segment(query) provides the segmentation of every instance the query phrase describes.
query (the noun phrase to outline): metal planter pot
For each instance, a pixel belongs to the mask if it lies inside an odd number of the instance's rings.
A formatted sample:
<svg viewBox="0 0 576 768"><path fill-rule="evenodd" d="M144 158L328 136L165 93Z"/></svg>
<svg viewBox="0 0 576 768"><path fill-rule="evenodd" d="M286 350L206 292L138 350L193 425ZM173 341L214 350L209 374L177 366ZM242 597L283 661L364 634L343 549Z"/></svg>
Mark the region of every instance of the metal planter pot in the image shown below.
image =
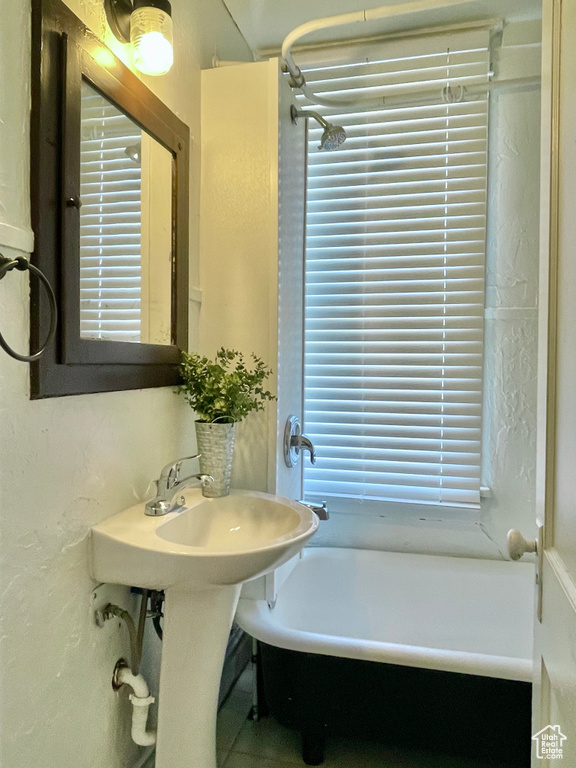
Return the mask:
<svg viewBox="0 0 576 768"><path fill-rule="evenodd" d="M200 455L200 472L212 476L215 481L202 488L203 496L212 498L225 496L229 495L231 478L236 430L236 423L207 423L195 421L198 451Z"/></svg>

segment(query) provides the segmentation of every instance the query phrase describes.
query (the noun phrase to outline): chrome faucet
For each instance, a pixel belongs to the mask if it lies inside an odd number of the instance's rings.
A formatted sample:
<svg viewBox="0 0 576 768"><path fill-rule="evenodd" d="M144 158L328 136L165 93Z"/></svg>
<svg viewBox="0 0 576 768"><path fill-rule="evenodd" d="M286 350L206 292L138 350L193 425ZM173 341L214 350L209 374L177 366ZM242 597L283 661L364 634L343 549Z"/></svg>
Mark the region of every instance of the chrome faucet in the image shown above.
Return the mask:
<svg viewBox="0 0 576 768"><path fill-rule="evenodd" d="M304 500L299 500L298 504L299 503L306 507L315 513L319 519L324 521L329 519L329 514L326 501L316 502L308 502Z"/></svg>
<svg viewBox="0 0 576 768"><path fill-rule="evenodd" d="M161 471L159 478L156 482L157 488L157 494L155 498L147 502L145 506L145 514L151 516L161 516L173 511L184 503L184 496L174 503L173 500L178 491L190 486L191 480L198 480L203 487L214 481L212 475L202 474L193 474L180 479L180 473L183 462L199 458L200 454L182 458L165 466Z"/></svg>

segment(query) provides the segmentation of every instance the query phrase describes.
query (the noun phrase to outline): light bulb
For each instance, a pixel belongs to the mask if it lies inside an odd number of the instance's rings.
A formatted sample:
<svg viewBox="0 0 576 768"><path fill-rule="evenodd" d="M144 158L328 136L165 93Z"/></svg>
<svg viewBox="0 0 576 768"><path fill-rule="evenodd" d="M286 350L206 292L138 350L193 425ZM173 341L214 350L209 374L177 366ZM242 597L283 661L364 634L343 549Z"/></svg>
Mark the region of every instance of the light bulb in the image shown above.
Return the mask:
<svg viewBox="0 0 576 768"><path fill-rule="evenodd" d="M173 63L172 30L172 20L170 14L159 8L148 6L136 7L130 17L130 40L132 48L133 63L143 74L154 75L162 75L169 71Z"/></svg>

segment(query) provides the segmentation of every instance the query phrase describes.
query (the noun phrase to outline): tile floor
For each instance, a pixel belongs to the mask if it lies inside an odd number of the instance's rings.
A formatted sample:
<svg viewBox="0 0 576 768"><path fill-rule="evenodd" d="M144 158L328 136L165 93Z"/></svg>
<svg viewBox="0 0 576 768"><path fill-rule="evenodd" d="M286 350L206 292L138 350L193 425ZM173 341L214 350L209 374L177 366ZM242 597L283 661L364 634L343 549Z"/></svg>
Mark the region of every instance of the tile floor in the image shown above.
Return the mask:
<svg viewBox="0 0 576 768"><path fill-rule="evenodd" d="M249 667L241 677L219 714L217 737L218 761L219 768L297 768L305 768L300 753L300 742L298 734L281 726L271 718L264 718L257 723L246 719L252 704L252 692L251 672ZM498 768L484 764L436 755L386 749L380 745L349 740L333 740L327 744L326 758L322 768Z"/></svg>

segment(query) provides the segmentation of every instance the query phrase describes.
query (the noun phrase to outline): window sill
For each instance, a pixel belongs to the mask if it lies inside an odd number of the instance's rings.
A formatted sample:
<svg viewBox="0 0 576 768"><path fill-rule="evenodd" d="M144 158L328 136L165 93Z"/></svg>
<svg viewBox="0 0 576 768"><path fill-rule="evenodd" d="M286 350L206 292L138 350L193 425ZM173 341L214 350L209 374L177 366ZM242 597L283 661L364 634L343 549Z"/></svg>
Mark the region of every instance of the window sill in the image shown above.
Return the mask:
<svg viewBox="0 0 576 768"><path fill-rule="evenodd" d="M415 523L428 522L453 524L459 522L476 525L481 521L481 506L448 506L433 504L421 504L401 502L388 502L359 499L326 496L321 498L312 497L306 497L306 501L326 501L328 512L344 515L359 516L384 519L396 523ZM485 498L482 492L480 498Z"/></svg>
<svg viewBox="0 0 576 768"><path fill-rule="evenodd" d="M461 510L461 517L428 519L414 516L392 517L336 511L330 508L330 520L321 523L309 546L346 547L361 549L407 552L446 556L488 559L505 559L505 552L484 531L478 519L469 515L470 510Z"/></svg>

